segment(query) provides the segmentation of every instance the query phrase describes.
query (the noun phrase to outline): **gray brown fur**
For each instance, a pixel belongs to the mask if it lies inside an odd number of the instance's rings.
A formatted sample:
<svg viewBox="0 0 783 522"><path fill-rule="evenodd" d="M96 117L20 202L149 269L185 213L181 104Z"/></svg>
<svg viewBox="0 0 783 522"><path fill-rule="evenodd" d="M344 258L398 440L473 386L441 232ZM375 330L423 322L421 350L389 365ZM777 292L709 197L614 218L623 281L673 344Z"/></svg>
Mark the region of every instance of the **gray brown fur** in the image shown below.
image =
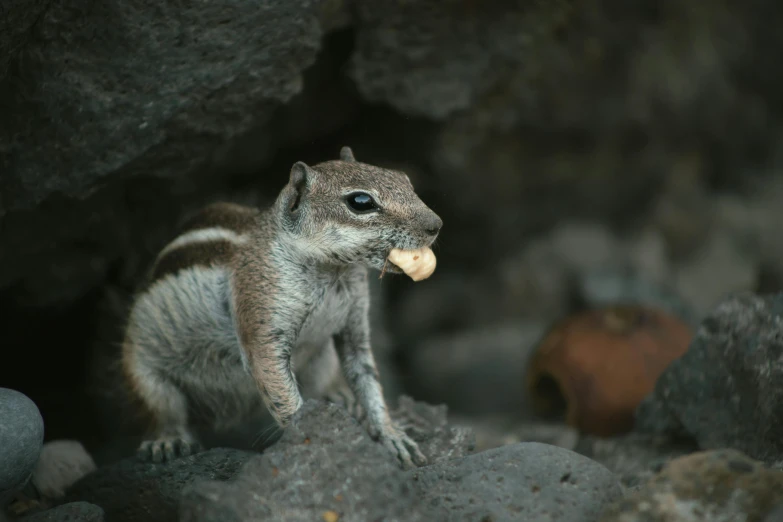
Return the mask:
<svg viewBox="0 0 783 522"><path fill-rule="evenodd" d="M236 251L235 245L231 241L223 240L221 241L212 241L208 243L198 243L178 248L162 256L157 260L153 268L151 283L164 279L169 275L173 275L185 269L195 266L209 267L214 266L224 266L229 264Z"/></svg>
<svg viewBox="0 0 783 522"><path fill-rule="evenodd" d="M223 202L207 207L184 227L181 234L161 252L152 270L149 285L137 296L131 311L123 347L123 369L132 392L152 414L156 427L151 439L142 443L141 452L157 461L189 453L198 445L192 425L202 421L217 429L237 425L266 407L281 428L287 425L306 397L354 396L370 433L396 455L405 467L425 462L415 443L389 418L371 348L368 314L369 305L368 268L381 270L391 248L412 249L432 245L443 222L419 199L406 174L357 162L349 148L344 147L338 161L329 161L310 167L299 161L292 167L288 182L271 208L262 211ZM357 189L371 194L380 207L378 212L358 215L349 209L344 196Z"/></svg>
<svg viewBox="0 0 783 522"><path fill-rule="evenodd" d="M259 215L259 210L234 203L226 202L217 202L206 207L188 219L179 230L180 234L190 231L215 227L222 227L240 233L247 233L253 228Z"/></svg>

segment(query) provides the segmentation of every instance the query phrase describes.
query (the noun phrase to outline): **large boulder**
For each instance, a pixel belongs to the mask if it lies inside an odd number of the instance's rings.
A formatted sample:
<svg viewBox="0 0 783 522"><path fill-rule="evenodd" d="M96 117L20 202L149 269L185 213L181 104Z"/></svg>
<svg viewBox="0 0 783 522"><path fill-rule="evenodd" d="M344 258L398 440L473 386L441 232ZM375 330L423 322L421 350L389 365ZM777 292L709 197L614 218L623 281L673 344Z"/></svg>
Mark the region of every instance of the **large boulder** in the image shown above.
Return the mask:
<svg viewBox="0 0 783 522"><path fill-rule="evenodd" d="M704 449L735 448L754 458L768 462L783 461L783 332L783 294L765 295L742 294L725 299L702 322L686 354L671 364L660 377L653 392L637 410L636 429L645 432L691 437Z"/></svg>
<svg viewBox="0 0 783 522"><path fill-rule="evenodd" d="M180 507L180 521L185 522L236 522L265 519L284 521L323 520L331 513L340 514L340 520L404 520L419 521L432 520L424 514L428 511L417 502L415 491L393 455L381 445L373 441L364 429L339 406L309 399L279 441L260 456L251 460L234 480L228 483L213 481L196 484L185 491Z"/></svg>
<svg viewBox="0 0 783 522"><path fill-rule="evenodd" d="M1 182L5 212L34 208L52 194L83 197L109 176L119 178L150 169L158 176L175 175L194 169L218 150L223 143L265 123L276 105L288 101L302 89L302 70L314 62L322 36L317 2L270 0L259 2L158 2L135 0L128 2L104 2L84 8L73 2L49 3L19 45L16 68L3 81L5 99L15 101L14 111L6 115L0 142L12 161ZM30 125L44 116L48 120L46 125Z"/></svg>
<svg viewBox="0 0 783 522"><path fill-rule="evenodd" d="M44 431L44 423L36 404L24 394L7 388L0 388L0 512L13 494L27 484L37 464L43 443Z"/></svg>
<svg viewBox="0 0 783 522"><path fill-rule="evenodd" d="M558 520L573 522L596 521L606 506L621 496L621 489L615 475L598 463L571 451L546 444L532 442L507 445L414 471L415 480L424 504L436 510L437 520L491 520L495 522L521 520L532 522Z"/></svg>

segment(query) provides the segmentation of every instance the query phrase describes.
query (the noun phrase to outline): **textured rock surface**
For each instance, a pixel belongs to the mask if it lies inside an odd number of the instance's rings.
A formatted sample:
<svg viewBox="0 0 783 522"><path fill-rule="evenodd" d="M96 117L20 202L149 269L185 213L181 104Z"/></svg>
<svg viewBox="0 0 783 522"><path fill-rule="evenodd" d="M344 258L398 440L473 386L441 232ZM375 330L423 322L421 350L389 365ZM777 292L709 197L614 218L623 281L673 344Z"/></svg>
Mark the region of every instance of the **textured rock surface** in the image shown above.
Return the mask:
<svg viewBox="0 0 783 522"><path fill-rule="evenodd" d="M72 502L55 507L48 510L26 516L21 519L22 522L103 522L105 518L103 509L93 504L85 502Z"/></svg>
<svg viewBox="0 0 783 522"><path fill-rule="evenodd" d="M698 447L692 441L676 441L666 437L633 433L621 436L608 438L580 434L574 429L562 423L552 422L547 423L515 420L507 416L480 417L455 417L451 422L469 427L476 435L476 452L521 442L537 442L556 446L579 453L601 464L614 473L621 484L626 488L636 490L661 469L664 464L672 459L697 451Z"/></svg>
<svg viewBox="0 0 783 522"><path fill-rule="evenodd" d="M501 521L524 520L531 522L557 520L577 522L597 520L605 505L621 496L621 491L614 475L600 464L568 450L540 443L520 443L505 446L414 471L416 483L423 496L423 503L436 509L436 520L486 520Z"/></svg>
<svg viewBox="0 0 783 522"><path fill-rule="evenodd" d="M404 421L417 417L430 420L411 429L432 464L403 473L393 457L382 447L370 439L364 430L342 408L309 400L280 440L263 454L250 460L232 481L224 482L209 481L195 484L185 491L180 507L180 520L184 522L237 521L266 518L290 521L321 520L479 520L488 515L494 521L513 520L596 520L603 506L620 495L620 488L614 475L601 465L576 453L545 444L522 443L473 454L463 441L444 436L445 410L402 398L394 417Z"/></svg>
<svg viewBox="0 0 783 522"><path fill-rule="evenodd" d="M221 520L230 520L233 513L240 513L241 517L273 513L319 518L321 509L347 510L364 521L367 513L383 513L389 502L396 502L402 513L409 513L406 499L415 504L413 493L403 482L403 474L395 458L381 445L371 440L365 430L343 408L311 399L282 437L262 454L226 449L214 449L165 464L146 463L133 458L98 469L68 489L65 501L86 501L100 506L111 520L136 520L163 521L175 519L183 489L194 486L182 504L182 516L194 520L210 520L211 512ZM431 462L461 457L470 453L475 445L470 430L448 426L445 407L436 407L402 396L392 415L407 428L410 435L421 443L421 449ZM270 500L266 506L258 503L258 498L266 490ZM333 496L343 494L336 500L326 494L334 489ZM401 489L386 490L394 483ZM329 498L339 504L327 505ZM351 489L360 483L363 490ZM300 504L305 498L311 504ZM382 499L377 494L387 491ZM236 477L235 482L223 482ZM303 489L302 482L310 484Z"/></svg>
<svg viewBox="0 0 783 522"><path fill-rule="evenodd" d="M724 300L702 323L687 353L669 366L659 379L654 391L637 410L637 429L641 431L691 436L704 449L727 447L738 449L752 457L769 462L783 459L783 410L779 407L783 402L783 294L763 296L744 294Z"/></svg>
<svg viewBox="0 0 783 522"><path fill-rule="evenodd" d="M0 507L2 507L13 493L24 485L30 477L38 460L44 438L44 424L40 413L35 403L22 393L6 388L0 388Z"/></svg>
<svg viewBox="0 0 783 522"><path fill-rule="evenodd" d="M183 173L207 160L205 153L217 151L218 144L263 124L276 104L288 101L302 89L301 70L312 64L320 45L321 33L316 2L267 0L263 2L174 3L139 1L102 4L86 10L64 3L51 3L36 23L33 34L23 45L19 71L7 81L5 94L23 105L9 115L2 137L11 159L9 174L3 177L2 191L5 210L32 208L53 193L82 197L104 178L149 169L161 176ZM31 118L52 116L48 126L30 127ZM118 49L133 49L133 53L117 53Z"/></svg>
<svg viewBox="0 0 783 522"><path fill-rule="evenodd" d="M480 31L482 27L493 25L503 36L513 28L523 34L531 32L533 23L542 21L534 16L525 17L523 13L499 9L495 6L485 9L477 9L467 4L453 1L434 4L423 2L402 3L386 0L371 4L359 4L359 35L352 73L362 93L370 100L383 100L406 112L442 119L459 110L470 107L478 96L498 82L502 75L501 68L492 68L493 59L503 60L510 65L518 58L513 55L525 39L510 40L516 45L512 50L508 48L509 41ZM541 28L542 33L551 28L546 26Z"/></svg>
<svg viewBox="0 0 783 522"><path fill-rule="evenodd" d="M85 501L99 506L105 511L107 520L134 522L140 520L152 522L168 522L176 519L178 502L184 487L198 480L226 480L234 476L244 463L253 457L254 453L225 449L213 449L190 457L178 459L166 464L151 464L132 458L101 468L81 480L68 490L64 502Z"/></svg>
<svg viewBox="0 0 783 522"><path fill-rule="evenodd" d="M693 454L673 460L657 475L639 491L625 498L609 508L602 518L602 522L665 522L673 520L684 522L694 522L706 520L717 522L730 522L734 521L759 522L783 499L783 472L768 470L760 463L734 450L717 450Z"/></svg>
<svg viewBox="0 0 783 522"><path fill-rule="evenodd" d="M640 487L664 466L670 460L693 452L699 449L694 444L688 441L675 441L665 437L637 434L633 433L619 437L603 438L588 436L582 436L573 450L600 463L617 475L623 486L632 490L636 490Z"/></svg>
<svg viewBox="0 0 783 522"><path fill-rule="evenodd" d="M408 396L401 396L396 409L390 412L391 417L405 428L407 432L419 445L422 452L427 458L430 464L441 461L465 456L473 452L476 446L475 436L470 428L452 426L447 417L448 408L443 404L436 406L420 401L416 401Z"/></svg>
<svg viewBox="0 0 783 522"><path fill-rule="evenodd" d="M372 441L365 431L341 407L312 400L307 402L278 442L262 455L249 461L233 482L202 482L185 491L180 508L180 521L185 522L229 522L262 519L289 521L322 520L330 511L338 514L339 520L354 521L383 519L393 521L416 520L431 520L416 499L414 489L392 455L382 446Z"/></svg>

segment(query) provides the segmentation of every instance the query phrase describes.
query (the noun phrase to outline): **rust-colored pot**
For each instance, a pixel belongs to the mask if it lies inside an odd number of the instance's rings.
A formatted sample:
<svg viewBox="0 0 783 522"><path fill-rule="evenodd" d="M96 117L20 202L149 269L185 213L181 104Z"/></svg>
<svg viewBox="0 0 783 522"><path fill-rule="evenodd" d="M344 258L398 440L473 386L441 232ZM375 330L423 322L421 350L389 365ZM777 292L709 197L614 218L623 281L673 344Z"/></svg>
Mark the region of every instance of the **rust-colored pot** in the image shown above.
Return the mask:
<svg viewBox="0 0 783 522"><path fill-rule="evenodd" d="M543 416L565 412L566 422L582 432L602 436L609 436L627 432L632 429L635 408L653 390L656 380L667 366L686 352L692 336L691 328L680 319L662 310L632 305L619 305L579 313L556 324L543 339L528 366L526 383L535 411Z"/></svg>

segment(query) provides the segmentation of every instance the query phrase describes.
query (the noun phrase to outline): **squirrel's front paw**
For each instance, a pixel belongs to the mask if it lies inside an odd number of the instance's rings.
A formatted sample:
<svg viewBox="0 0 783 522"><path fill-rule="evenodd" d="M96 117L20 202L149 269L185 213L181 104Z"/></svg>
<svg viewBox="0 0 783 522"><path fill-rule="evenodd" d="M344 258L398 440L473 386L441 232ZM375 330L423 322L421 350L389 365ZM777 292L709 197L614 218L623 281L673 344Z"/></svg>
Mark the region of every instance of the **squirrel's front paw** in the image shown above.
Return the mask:
<svg viewBox="0 0 783 522"><path fill-rule="evenodd" d="M197 442L177 437L166 437L155 440L144 441L137 451L137 455L140 459L157 463L168 462L180 457L185 457L199 452L203 449Z"/></svg>
<svg viewBox="0 0 783 522"><path fill-rule="evenodd" d="M404 431L395 425L389 425L380 430L370 430L370 435L379 442L383 444L389 451L397 457L403 469L409 469L427 464L427 459L420 451L416 442L409 437Z"/></svg>

